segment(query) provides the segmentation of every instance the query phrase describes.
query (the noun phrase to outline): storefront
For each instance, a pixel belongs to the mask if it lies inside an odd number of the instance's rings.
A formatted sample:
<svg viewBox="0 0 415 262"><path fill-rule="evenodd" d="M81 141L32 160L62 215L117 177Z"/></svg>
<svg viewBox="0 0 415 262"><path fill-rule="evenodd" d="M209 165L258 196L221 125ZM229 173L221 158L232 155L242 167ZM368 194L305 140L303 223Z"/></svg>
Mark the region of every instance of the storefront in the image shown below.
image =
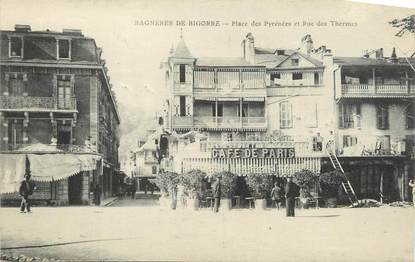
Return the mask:
<svg viewBox="0 0 415 262"><path fill-rule="evenodd" d="M32 181L34 180L37 188L32 196L34 203L41 205L76 205L89 204L90 183L94 181L98 175L100 168L101 158L99 155L91 154L43 153L45 154L27 153L16 153L12 154L0 154L0 161L1 171L0 175L1 183L1 196L2 204L7 205L15 205L20 199L18 192L20 183L23 179L25 173L30 172Z"/></svg>

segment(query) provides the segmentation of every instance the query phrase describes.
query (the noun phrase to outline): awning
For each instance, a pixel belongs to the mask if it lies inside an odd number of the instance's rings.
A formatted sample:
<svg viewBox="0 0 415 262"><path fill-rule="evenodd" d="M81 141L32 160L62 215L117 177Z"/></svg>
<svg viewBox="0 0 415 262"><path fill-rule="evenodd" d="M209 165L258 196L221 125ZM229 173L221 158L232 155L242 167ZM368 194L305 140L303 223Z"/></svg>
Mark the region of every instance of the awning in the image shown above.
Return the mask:
<svg viewBox="0 0 415 262"><path fill-rule="evenodd" d="M100 158L100 156L92 155L63 154L43 154L45 155L28 154L30 165L30 169L33 180L38 181L45 182L49 182L64 179L71 176L83 171L87 171L96 169L96 163Z"/></svg>
<svg viewBox="0 0 415 262"><path fill-rule="evenodd" d="M238 97L218 97L217 100L220 101L238 101L241 99Z"/></svg>
<svg viewBox="0 0 415 262"><path fill-rule="evenodd" d="M29 154L0 154L0 194L17 192L20 183L23 179L26 166L26 155L28 156L30 165L31 177L34 181L45 182L57 181L77 174L83 171L95 170L97 167L97 162L102 157L95 155L65 154Z"/></svg>
<svg viewBox="0 0 415 262"><path fill-rule="evenodd" d="M216 101L216 98L214 97L201 97L197 96L193 98L196 100L201 101Z"/></svg>
<svg viewBox="0 0 415 262"><path fill-rule="evenodd" d="M23 179L23 177L25 170L25 154L0 154L0 194L6 193L10 193L17 192L20 183Z"/></svg>

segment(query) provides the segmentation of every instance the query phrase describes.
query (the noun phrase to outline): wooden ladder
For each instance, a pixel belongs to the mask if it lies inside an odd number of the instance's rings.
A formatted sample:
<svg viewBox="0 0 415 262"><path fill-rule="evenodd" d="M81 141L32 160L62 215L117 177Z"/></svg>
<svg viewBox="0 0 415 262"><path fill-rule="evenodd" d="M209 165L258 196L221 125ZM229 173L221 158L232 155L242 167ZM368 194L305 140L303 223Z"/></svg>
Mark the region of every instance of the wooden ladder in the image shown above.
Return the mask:
<svg viewBox="0 0 415 262"><path fill-rule="evenodd" d="M345 181L342 182L342 185L345 192L347 196L353 207L355 207L359 206L359 201L351 184L347 176L345 176ZM334 150L327 150L328 155L332 164L335 169L343 173L344 174L345 173L336 155L333 151Z"/></svg>

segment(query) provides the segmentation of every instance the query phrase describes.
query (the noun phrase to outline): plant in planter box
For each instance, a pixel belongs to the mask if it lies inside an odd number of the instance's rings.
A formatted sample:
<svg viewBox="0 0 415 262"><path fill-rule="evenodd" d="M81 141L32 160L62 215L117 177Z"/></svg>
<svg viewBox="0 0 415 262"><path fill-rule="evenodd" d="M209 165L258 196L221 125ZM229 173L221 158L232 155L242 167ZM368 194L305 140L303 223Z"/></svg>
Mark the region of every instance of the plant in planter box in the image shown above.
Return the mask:
<svg viewBox="0 0 415 262"><path fill-rule="evenodd" d="M156 175L156 184L159 188L161 192L162 196L161 198L163 202L167 198L171 198L171 208L174 209L176 208L177 200L177 186L179 182L179 176L177 173L168 171L162 171Z"/></svg>
<svg viewBox="0 0 415 262"><path fill-rule="evenodd" d="M206 176L206 173L200 170L196 169L192 170L190 170L190 171L181 175L180 183L183 185L185 193L189 198L190 206L196 209L198 209L199 205L199 198L202 194L202 192L203 182Z"/></svg>
<svg viewBox="0 0 415 262"><path fill-rule="evenodd" d="M339 187L346 178L345 174L337 170L333 170L333 171L322 173L319 178L320 186L321 187L322 195L326 198L328 202L328 206L333 207L335 207L337 203L336 200L339 188Z"/></svg>
<svg viewBox="0 0 415 262"><path fill-rule="evenodd" d="M273 183L272 176L270 176L266 174L251 174L246 177L246 181L249 187L252 191L253 195L255 198L256 208L261 209L265 209L266 205L266 199L270 193L272 189Z"/></svg>
<svg viewBox="0 0 415 262"><path fill-rule="evenodd" d="M299 172L296 172L293 177L293 181L300 187L300 199L302 204L304 208L308 208L308 200L311 196L310 191L311 193L311 190L315 185L318 181L318 175L309 170L305 169L304 169Z"/></svg>
<svg viewBox="0 0 415 262"><path fill-rule="evenodd" d="M236 190L236 187L237 175L231 172L225 171L221 172L219 172L212 175L216 182L216 180L220 175L221 179L221 188L222 196L225 198L220 202L224 203L225 207L224 209L228 209L227 210L231 209L232 203L231 205L232 197L233 197Z"/></svg>

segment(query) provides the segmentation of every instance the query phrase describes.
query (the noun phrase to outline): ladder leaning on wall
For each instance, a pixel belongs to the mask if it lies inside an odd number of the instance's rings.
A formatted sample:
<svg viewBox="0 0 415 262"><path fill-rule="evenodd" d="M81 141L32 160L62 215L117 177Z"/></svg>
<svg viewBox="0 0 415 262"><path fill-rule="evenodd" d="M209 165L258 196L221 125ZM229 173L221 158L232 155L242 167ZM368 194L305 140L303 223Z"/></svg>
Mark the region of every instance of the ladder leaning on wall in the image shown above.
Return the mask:
<svg viewBox="0 0 415 262"><path fill-rule="evenodd" d="M342 183L343 188L351 203L353 207L355 207L359 206L359 201L351 184L350 181L346 175L345 175L345 179ZM334 150L327 148L327 153L332 164L334 168L344 174L345 174L345 173L334 151Z"/></svg>

